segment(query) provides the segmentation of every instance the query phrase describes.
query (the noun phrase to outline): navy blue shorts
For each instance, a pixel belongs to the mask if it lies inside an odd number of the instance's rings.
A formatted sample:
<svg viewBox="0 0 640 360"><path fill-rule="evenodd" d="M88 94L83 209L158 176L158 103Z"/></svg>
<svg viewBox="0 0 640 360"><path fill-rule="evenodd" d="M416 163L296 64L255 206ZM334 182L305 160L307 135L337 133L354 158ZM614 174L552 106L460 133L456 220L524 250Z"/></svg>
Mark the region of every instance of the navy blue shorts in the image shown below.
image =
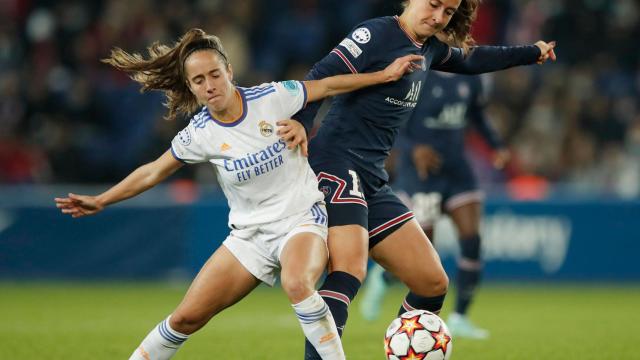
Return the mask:
<svg viewBox="0 0 640 360"><path fill-rule="evenodd" d="M397 175L397 180L394 184L400 198L415 212L418 222L423 226L432 226L440 216L441 212L448 212L454 209L472 202L483 202L484 194L478 188L473 171L465 159L458 160L460 161L444 163L440 171L429 174L426 180L419 179L414 168L405 168L400 170Z"/></svg>
<svg viewBox="0 0 640 360"><path fill-rule="evenodd" d="M373 247L413 217L413 213L408 208L393 192L390 186L377 179L367 179L365 171L358 171L358 168L345 159L320 162L311 165L318 178L320 190L324 193L329 220L328 227L357 224L369 230L369 248Z"/></svg>

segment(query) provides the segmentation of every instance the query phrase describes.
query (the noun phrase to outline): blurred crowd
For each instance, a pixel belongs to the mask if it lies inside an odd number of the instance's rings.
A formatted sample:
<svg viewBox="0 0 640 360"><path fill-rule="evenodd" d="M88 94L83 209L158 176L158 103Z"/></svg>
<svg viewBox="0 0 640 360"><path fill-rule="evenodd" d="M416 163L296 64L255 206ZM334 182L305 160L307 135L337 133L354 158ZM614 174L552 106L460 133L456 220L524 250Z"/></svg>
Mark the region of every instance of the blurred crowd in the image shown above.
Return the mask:
<svg viewBox="0 0 640 360"><path fill-rule="evenodd" d="M137 166L153 159L169 147L169 142L185 121L163 121L162 93L140 94L138 85L100 62L114 45L129 51L142 52L153 42L172 43L188 28L199 27L220 37L229 54L238 84L247 86L278 79L301 79L312 65L330 51L353 26L367 18L400 13L400 1L378 0L188 0L110 0L90 1L68 0L0 0L0 184L110 183L119 180ZM490 150L472 131L469 136L469 151L483 184L560 184L568 191L586 194L604 194L631 198L640 196L640 42L640 6L636 0L484 0L473 31L478 44L526 44L541 39L558 41L558 62L549 65L516 68L485 77L489 85L489 116L511 150L514 159L506 171L496 171L490 167ZM212 178L210 170L192 166L178 176L205 182Z"/></svg>

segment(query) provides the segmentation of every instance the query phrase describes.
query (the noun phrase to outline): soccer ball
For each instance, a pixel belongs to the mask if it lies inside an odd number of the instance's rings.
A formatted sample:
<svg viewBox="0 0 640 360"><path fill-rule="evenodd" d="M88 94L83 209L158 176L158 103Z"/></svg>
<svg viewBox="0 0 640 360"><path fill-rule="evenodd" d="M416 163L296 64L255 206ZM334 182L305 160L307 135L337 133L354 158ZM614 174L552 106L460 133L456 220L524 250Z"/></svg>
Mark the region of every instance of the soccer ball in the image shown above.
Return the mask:
<svg viewBox="0 0 640 360"><path fill-rule="evenodd" d="M442 319L435 314L424 310L413 310L403 314L399 317L393 320L387 329L385 336L384 345L387 360L446 360L450 358L452 351L452 337L446 325Z"/></svg>

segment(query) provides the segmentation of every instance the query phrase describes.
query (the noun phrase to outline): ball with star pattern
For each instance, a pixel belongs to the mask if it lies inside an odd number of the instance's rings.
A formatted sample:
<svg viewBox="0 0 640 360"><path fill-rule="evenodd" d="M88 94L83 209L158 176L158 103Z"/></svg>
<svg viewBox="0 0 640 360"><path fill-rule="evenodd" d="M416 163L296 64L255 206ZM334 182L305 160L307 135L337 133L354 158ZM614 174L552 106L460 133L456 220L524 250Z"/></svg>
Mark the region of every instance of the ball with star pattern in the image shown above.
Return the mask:
<svg viewBox="0 0 640 360"><path fill-rule="evenodd" d="M437 315L425 310L414 310L405 313L393 320L387 329L384 341L384 346L387 360L446 360L450 358L452 351L452 340L451 335L444 321Z"/></svg>

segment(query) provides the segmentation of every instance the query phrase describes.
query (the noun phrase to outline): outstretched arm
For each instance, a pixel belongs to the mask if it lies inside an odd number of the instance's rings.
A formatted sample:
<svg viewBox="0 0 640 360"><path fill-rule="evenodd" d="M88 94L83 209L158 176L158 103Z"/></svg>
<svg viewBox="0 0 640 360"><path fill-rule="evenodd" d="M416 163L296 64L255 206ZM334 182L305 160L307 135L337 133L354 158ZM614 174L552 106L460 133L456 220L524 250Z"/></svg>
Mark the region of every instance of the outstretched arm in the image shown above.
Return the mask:
<svg viewBox="0 0 640 360"><path fill-rule="evenodd" d="M461 48L448 48L448 51L439 62L434 62L431 68L435 70L464 74L478 74L496 71L522 65L528 65L536 63L541 64L550 59L556 61L555 48L555 42L550 42L538 41L534 45L522 46L478 46L471 48L468 54L464 54Z"/></svg>
<svg viewBox="0 0 640 360"><path fill-rule="evenodd" d="M307 91L307 97L309 102L317 101L326 97L332 96L357 90L361 88L383 83L395 81L401 78L404 74L420 67L419 62L423 60L423 56L411 54L396 59L383 70L369 73L339 75L328 77L318 80L314 80L304 81Z"/></svg>
<svg viewBox="0 0 640 360"><path fill-rule="evenodd" d="M135 196L158 184L172 174L184 164L174 158L170 151L166 151L163 155L153 162L146 164L138 168L120 182L105 192L97 196L79 195L69 193L67 198L55 198L56 206L65 214L69 214L74 218L88 215L92 215L99 212L109 205Z"/></svg>

